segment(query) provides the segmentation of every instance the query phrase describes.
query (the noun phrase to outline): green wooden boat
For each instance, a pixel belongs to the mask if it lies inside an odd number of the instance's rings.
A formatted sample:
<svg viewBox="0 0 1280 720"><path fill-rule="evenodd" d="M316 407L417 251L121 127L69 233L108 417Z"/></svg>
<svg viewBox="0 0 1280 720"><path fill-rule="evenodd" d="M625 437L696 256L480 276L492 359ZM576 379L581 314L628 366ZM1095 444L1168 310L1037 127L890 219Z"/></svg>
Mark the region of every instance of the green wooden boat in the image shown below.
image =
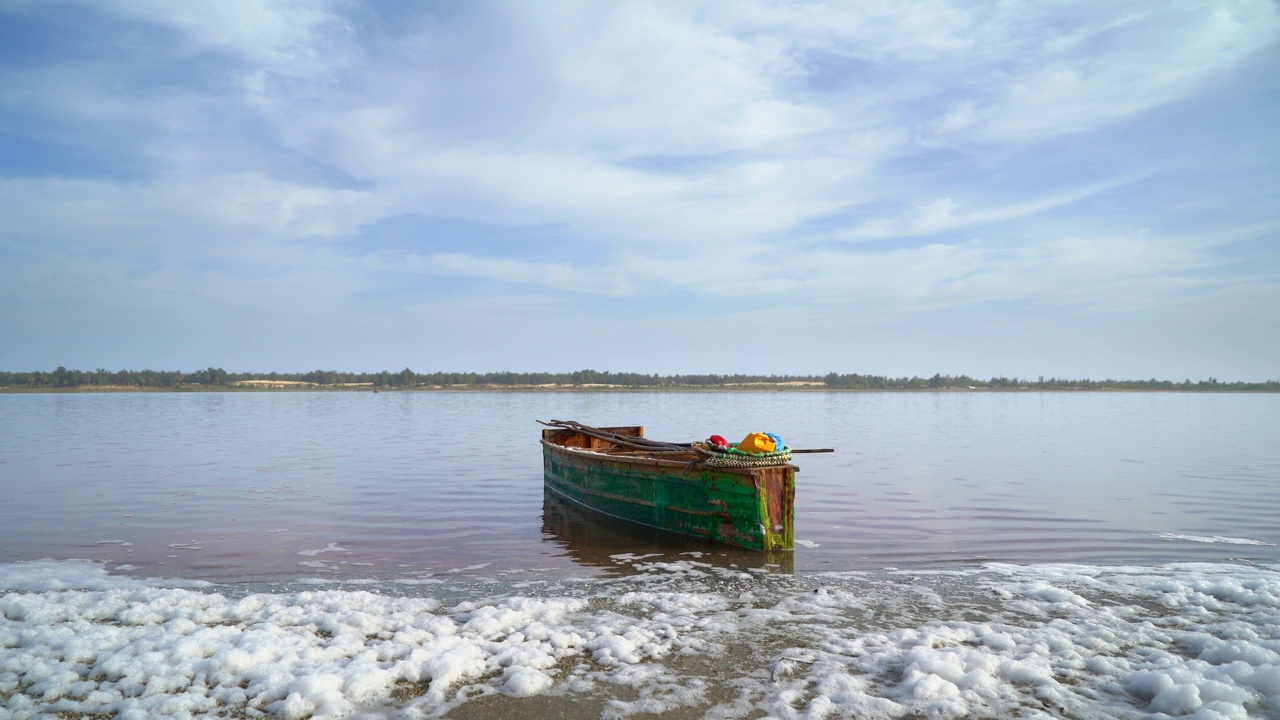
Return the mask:
<svg viewBox="0 0 1280 720"><path fill-rule="evenodd" d="M567 499L601 513L667 531L757 551L793 550L795 474L799 468L789 464L754 467L717 467L706 464L705 454L689 446L645 440L643 426L597 428L555 421L541 433L546 488Z"/></svg>

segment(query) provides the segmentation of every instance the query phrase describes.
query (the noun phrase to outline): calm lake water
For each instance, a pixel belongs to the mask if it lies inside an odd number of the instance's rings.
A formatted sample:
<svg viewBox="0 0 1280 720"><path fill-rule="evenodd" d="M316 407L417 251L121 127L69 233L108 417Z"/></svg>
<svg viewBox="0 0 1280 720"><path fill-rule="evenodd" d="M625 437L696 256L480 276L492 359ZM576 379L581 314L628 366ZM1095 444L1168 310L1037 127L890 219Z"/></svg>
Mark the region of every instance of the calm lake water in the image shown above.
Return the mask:
<svg viewBox="0 0 1280 720"><path fill-rule="evenodd" d="M411 719L500 717L621 718L1114 718L1280 718L1280 396L1223 394L805 393L385 393L0 394L0 716L22 720L49 717L191 718L227 717ZM795 552L762 555L734 551L631 528L545 498L542 484L538 418L647 426L651 437L681 440L773 430L795 447L836 447L836 454L799 456Z"/></svg>
<svg viewBox="0 0 1280 720"><path fill-rule="evenodd" d="M98 560L122 573L231 581L263 581L308 577L381 580L451 574L488 576L530 570L568 575L613 572L617 553L706 553L713 563L806 572L894 567L964 566L993 561L1115 564L1184 561L1278 561L1280 549L1280 396L1243 394L889 393L761 392L599 393L337 392L307 393L0 394L0 562L79 558ZM835 447L836 454L799 456L795 553L761 557L634 530L544 498L537 419L553 418L603 425L644 424L649 437L680 441L763 430L779 433L792 447Z"/></svg>

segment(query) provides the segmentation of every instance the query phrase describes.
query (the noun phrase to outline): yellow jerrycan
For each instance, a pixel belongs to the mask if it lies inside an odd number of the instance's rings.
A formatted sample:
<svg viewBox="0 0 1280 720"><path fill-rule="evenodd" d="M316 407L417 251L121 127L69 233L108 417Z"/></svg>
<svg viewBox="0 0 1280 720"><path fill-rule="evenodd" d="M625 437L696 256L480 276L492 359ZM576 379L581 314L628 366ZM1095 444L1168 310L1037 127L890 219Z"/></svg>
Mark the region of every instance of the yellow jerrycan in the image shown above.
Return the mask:
<svg viewBox="0 0 1280 720"><path fill-rule="evenodd" d="M776 442L765 433L753 432L746 436L744 440L738 444L737 448L746 452L759 453L764 453L773 452L776 448Z"/></svg>

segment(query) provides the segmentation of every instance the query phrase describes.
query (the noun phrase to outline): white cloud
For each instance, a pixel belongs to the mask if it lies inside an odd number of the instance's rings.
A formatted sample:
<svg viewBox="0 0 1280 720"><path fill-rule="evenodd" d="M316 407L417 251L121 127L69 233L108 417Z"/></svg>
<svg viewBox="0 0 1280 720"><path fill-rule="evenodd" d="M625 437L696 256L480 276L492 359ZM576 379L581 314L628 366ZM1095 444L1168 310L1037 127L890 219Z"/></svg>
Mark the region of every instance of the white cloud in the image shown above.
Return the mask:
<svg viewBox="0 0 1280 720"><path fill-rule="evenodd" d="M841 235L844 240L864 240L926 236L980 224L1018 219L1068 205L1134 181L1134 177L1111 180L1042 197L1027 199L1008 205L958 211L962 205L951 198L941 198L918 205L909 212L896 217L885 217L869 220Z"/></svg>
<svg viewBox="0 0 1280 720"><path fill-rule="evenodd" d="M727 27L747 35L777 35L788 38L795 46L806 50L860 58L876 62L930 62L975 49L975 37L986 23L985 14L1002 10L974 10L970 4L960 3L873 1L847 4L747 2L711 5L705 13Z"/></svg>
<svg viewBox="0 0 1280 720"><path fill-rule="evenodd" d="M167 2L163 0L78 0L79 4L125 19L170 28L180 33L185 42L179 49L186 55L212 51L229 53L257 64L269 65L274 72L309 73L333 59L325 53L327 33L343 33L351 28L336 11L353 9L349 4L324 0L191 0L184 2Z"/></svg>
<svg viewBox="0 0 1280 720"><path fill-rule="evenodd" d="M592 295L626 295L633 291L627 278L614 267L588 267L565 262L554 263L525 261L503 258L485 258L459 253L444 253L428 256L413 255L396 259L384 266L402 271L421 272L426 274L447 275L498 281Z"/></svg>
<svg viewBox="0 0 1280 720"><path fill-rule="evenodd" d="M1270 282L1266 262L1252 274L1224 270L1222 248L1169 232L1173 213L1233 228L1233 197L1200 209L1165 205L1161 191L1186 180L1175 159L1113 157L1129 149L1116 146L1078 163L1079 149L1128 120L1200 100L1209 86L1237 99L1251 92L1233 72L1274 51L1280 28L1276 7L1268 2L1125 4L806 3L472 4L457 7L369 6L354 2L85 2L122 33L0 67L0 102L12 137L84 152L88 168L51 160L30 178L15 172L0 180L0 245L34 269L66 264L110 287L132 289L137 257L146 257L155 286L180 293L188 265L227 263L290 277L274 289L250 287L230 270L204 270L203 298L217 297L217 283L272 306L308 305L307 281L338 289L329 308L378 292L382 273L411 273L433 288L441 275L480 281L522 296L544 287L550 296L661 297L675 292L712 306L729 297L744 307L822 308L881 316L1002 301L1134 307L1216 289L1233 276L1260 288ZM512 252L500 258L462 248L436 253L392 249L354 260L341 245L380 220L414 214L513 228L555 225L579 243L595 243L590 262ZM982 241L897 244L903 238L954 239L958 231L982 232ZM1265 167L1250 170L1261 188L1275 182ZM1209 138L1207 130L1181 126L1182 137ZM1233 171L1206 151L1219 176ZM31 2L22 13L55 12Z"/></svg>
<svg viewBox="0 0 1280 720"><path fill-rule="evenodd" d="M477 207L499 207L498 216L510 222L550 222L568 218L572 229L581 234L623 244L651 246L739 243L767 233L784 231L811 216L831 210L839 204L838 197L823 196L832 185L855 170L837 161L795 159L746 163L679 175L646 172L585 157L538 154L518 155L443 153L422 158L423 175L434 178L450 202L426 201L445 214L469 207L465 200L454 200L460 192L489 200Z"/></svg>
<svg viewBox="0 0 1280 720"><path fill-rule="evenodd" d="M550 87L553 114L534 119L535 141L557 144L572 136L577 147L615 158L639 154L709 154L761 148L828 128L834 122L821 107L787 93L786 81L796 73L785 39L767 35L736 35L729 29L706 20L695 6L622 4L598 12L548 13L543 5L525 5L523 14L530 27L536 29Z"/></svg>
<svg viewBox="0 0 1280 720"><path fill-rule="evenodd" d="M292 184L252 174L206 178L197 183L185 176L177 182L162 181L135 185L108 181L53 178L0 179L0 205L9 208L0 224L0 238L7 238L9 243L55 241L61 247L105 249L212 249L206 242L212 237L225 245L246 234L255 237L267 236L289 241L310 238L332 238L348 234L382 214L378 199L372 193Z"/></svg>
<svg viewBox="0 0 1280 720"><path fill-rule="evenodd" d="M496 46L517 28L491 32L408 19L393 40L352 42L349 7L327 3L179 4L137 0L95 6L106 12L175 29L191 50L212 49L244 60L238 78L217 101L197 94L114 95L100 77L57 68L30 84L46 87L49 110L151 129L147 144L159 163L181 163L190 173L227 172L227 159L270 172L247 148L232 147L214 123L226 106L269 123L272 138L303 159L330 165L374 186L388 212L426 211L519 223L562 222L605 239L739 241L787 231L842 206L857 205L883 192L869 180L893 154L907 149L905 131L920 120L901 109L944 92L967 94L939 114L940 137L1011 141L1086 128L1175 99L1276 37L1275 14L1269 5L1243 4L1233 11L1154 10L1113 19L1098 7L1084 5L1076 18L1058 9L1048 13L1060 32L1034 26L1033 9L871 4L844 8L747 4L739 6L627 5L585 10L576 5L514 6L502 22L518 25L519 41ZM1077 197L1073 191L1046 200L1003 202L1004 210L964 212L968 202L951 194L936 197L905 217L876 220L851 231L850 238L914 235L1034 214ZM815 90L807 82L841 56L869 64L833 90ZM471 137L449 120L451 114L491 128ZM906 63L908 82L882 75L888 63ZM481 98L474 87L502 87L506 95ZM454 30L473 34L478 46L447 35ZM882 103L860 113L863 96ZM454 77L442 63L471 74ZM334 72L315 75L316 62Z"/></svg>
<svg viewBox="0 0 1280 720"><path fill-rule="evenodd" d="M1130 5L1119 18L1094 10L1082 6L1084 21L1077 20L1060 35L1049 35L1042 29L1030 35L1032 43L1004 37L1002 43L1020 52L995 59L1011 69L990 75L995 78L1006 77L999 84L977 89L975 94L952 103L934 127L940 139L977 140L989 143L1021 142L1092 129L1185 98L1267 46L1274 44L1280 31L1280 12L1269 0L1248 0L1226 4L1156 3L1137 9ZM1006 26L1009 32L1018 32L1028 24L1026 18Z"/></svg>
<svg viewBox="0 0 1280 720"><path fill-rule="evenodd" d="M896 318L918 312L1012 301L1062 307L1082 306L1120 313L1181 303L1189 293L1207 294L1242 285L1259 287L1275 284L1274 273L1264 270L1247 277L1228 271L1219 249L1276 232L1275 225L1261 225L1245 231L1199 235L1171 235L1142 232L1029 238L1023 243L993 243L976 240L955 244L937 244L879 252L860 250L831 250L788 257L778 272L805 278L796 295L810 301L862 308L869 317Z"/></svg>

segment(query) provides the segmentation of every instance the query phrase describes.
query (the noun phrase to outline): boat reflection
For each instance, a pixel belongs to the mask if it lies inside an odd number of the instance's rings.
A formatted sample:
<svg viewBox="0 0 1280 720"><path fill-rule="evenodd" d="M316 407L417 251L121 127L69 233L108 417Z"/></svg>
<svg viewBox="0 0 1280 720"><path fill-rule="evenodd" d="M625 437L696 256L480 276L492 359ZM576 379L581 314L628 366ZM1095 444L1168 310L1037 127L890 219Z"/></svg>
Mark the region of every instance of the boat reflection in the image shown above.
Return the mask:
<svg viewBox="0 0 1280 720"><path fill-rule="evenodd" d="M544 487L543 526L544 540L560 546L565 554L577 562L612 575L634 574L634 566L615 557L620 555L647 556L642 562L663 562L694 561L737 570L761 570L772 573L794 573L794 553L790 551L750 551L678 535L606 515L584 507Z"/></svg>

